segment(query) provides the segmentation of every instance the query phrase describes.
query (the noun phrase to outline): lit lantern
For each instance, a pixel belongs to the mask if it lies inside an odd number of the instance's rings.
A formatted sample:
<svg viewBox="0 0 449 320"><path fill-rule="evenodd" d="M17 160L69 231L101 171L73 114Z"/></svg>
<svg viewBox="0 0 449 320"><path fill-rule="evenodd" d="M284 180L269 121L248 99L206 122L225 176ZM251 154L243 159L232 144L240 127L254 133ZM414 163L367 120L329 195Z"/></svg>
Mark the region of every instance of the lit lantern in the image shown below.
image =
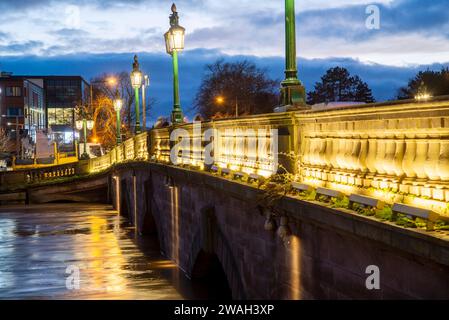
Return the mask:
<svg viewBox="0 0 449 320"><path fill-rule="evenodd" d="M77 120L76 123L76 128L79 132L80 131L83 129L83 120Z"/></svg>
<svg viewBox="0 0 449 320"><path fill-rule="evenodd" d="M86 121L87 127L88 130L92 130L94 127L94 121L92 120L88 120Z"/></svg>
<svg viewBox="0 0 449 320"><path fill-rule="evenodd" d="M117 96L114 100L114 102L113 100L114 109L116 112L120 112L121 108L122 110L123 104L123 100L119 97Z"/></svg>
<svg viewBox="0 0 449 320"><path fill-rule="evenodd" d="M170 29L165 33L165 37L166 49L167 53L171 55L175 51L179 52L183 50L184 48L185 33L185 29L179 25L179 18L176 6L174 3L171 8L172 14L170 17Z"/></svg>
<svg viewBox="0 0 449 320"><path fill-rule="evenodd" d="M133 70L131 73L131 83L133 88L136 89L140 89L141 87L143 78L142 73L139 68L139 64L138 59L136 54L134 57Z"/></svg>

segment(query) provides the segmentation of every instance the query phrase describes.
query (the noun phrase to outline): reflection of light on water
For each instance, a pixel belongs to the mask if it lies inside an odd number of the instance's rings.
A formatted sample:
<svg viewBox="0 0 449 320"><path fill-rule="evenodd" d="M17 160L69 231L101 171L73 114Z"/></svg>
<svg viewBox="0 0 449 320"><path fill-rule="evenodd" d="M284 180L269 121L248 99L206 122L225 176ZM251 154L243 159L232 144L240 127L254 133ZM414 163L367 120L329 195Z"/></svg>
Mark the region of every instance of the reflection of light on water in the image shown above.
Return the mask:
<svg viewBox="0 0 449 320"><path fill-rule="evenodd" d="M0 257L6 257L13 256L15 251L15 246L11 245L4 245L5 243L7 244L13 241L15 237L14 232L16 229L16 224L15 220L11 219L0 219L0 243L3 245L0 245ZM15 284L15 276L13 272L8 272L8 265L4 266L3 265L5 262L3 259L0 269L0 289L14 288ZM7 269L5 271L1 269Z"/></svg>
<svg viewBox="0 0 449 320"><path fill-rule="evenodd" d="M292 288L291 299L298 300L301 298L300 295L300 245L298 237L291 235L290 238L290 248L289 252L290 258L290 280Z"/></svg>
<svg viewBox="0 0 449 320"><path fill-rule="evenodd" d="M115 234L108 231L108 221L104 218L90 215L87 219L90 229L90 233L82 241L76 248L80 249L85 248L87 252L77 252L77 256L80 261L85 260L87 256L90 259L84 264L82 263L80 267L81 283L81 294L121 293L119 295L126 295L127 279L123 277L124 273L121 267L126 265L126 260L123 255Z"/></svg>

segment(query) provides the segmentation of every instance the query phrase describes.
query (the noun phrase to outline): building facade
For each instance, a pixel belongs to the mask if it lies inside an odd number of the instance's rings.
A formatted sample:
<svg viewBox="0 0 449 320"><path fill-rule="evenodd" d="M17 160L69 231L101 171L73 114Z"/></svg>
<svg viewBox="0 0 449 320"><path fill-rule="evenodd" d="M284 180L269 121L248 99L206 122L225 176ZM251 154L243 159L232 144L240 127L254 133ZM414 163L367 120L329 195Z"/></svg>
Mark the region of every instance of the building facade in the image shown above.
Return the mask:
<svg viewBox="0 0 449 320"><path fill-rule="evenodd" d="M89 85L81 76L48 76L43 78L46 106L46 112L47 126L50 130L53 139L61 149L73 149L77 134L75 126L76 116L76 107L87 104L89 100Z"/></svg>
<svg viewBox="0 0 449 320"><path fill-rule="evenodd" d="M11 138L15 141L13 150L8 150L19 155L20 145L24 144L18 141L26 137L31 145L35 144L38 132L45 133L49 139L57 143L58 147L61 151L74 151L77 134L75 126L77 106L86 105L89 101L89 85L81 76L15 76L3 73L0 77L0 126L6 129ZM17 131L21 136L16 136Z"/></svg>
<svg viewBox="0 0 449 320"><path fill-rule="evenodd" d="M44 91L42 82L19 76L4 75L0 77L0 127L6 129L7 133L13 142L9 151L18 155L23 153L22 146L22 139L27 139L31 146L35 141L37 131L42 130L46 128L46 118L44 98Z"/></svg>

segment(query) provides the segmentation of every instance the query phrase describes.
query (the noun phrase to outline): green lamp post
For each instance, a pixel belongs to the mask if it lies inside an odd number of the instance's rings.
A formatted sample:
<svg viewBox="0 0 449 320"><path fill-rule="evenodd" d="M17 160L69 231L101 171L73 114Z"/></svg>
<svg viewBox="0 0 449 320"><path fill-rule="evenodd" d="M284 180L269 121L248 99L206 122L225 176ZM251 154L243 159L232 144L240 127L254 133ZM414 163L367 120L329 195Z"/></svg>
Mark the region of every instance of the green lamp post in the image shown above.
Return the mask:
<svg viewBox="0 0 449 320"><path fill-rule="evenodd" d="M116 111L117 131L116 136L116 140L117 146L121 144L121 118L120 113L123 106L123 101L120 97L119 91L117 90L116 89L115 98L113 102L115 112Z"/></svg>
<svg viewBox="0 0 449 320"><path fill-rule="evenodd" d="M79 131L83 130L84 138L84 149L83 153L80 158L83 160L88 160L90 157L88 153L87 152L87 130L92 130L94 126L94 121L92 120L87 120L84 116L82 120L77 120L76 123L76 129Z"/></svg>
<svg viewBox="0 0 449 320"><path fill-rule="evenodd" d="M305 106L306 103L305 98L305 89L298 78L297 73L298 75L296 56L296 45L295 0L285 0L285 25L286 31L285 35L286 47L286 68L285 72L286 78L281 84L281 106L289 106L298 107Z"/></svg>
<svg viewBox="0 0 449 320"><path fill-rule="evenodd" d="M174 3L171 8L172 13L170 16L170 29L165 33L165 37L166 49L167 53L172 56L173 64L174 97L174 104L171 118L173 124L178 124L183 122L183 115L180 102L179 89L179 83L178 60L178 53L184 49L185 29L179 25L179 18L176 6Z"/></svg>
<svg viewBox="0 0 449 320"><path fill-rule="evenodd" d="M135 55L134 58L133 66L133 70L131 74L131 84L135 91L135 113L136 117L135 128L135 133L138 134L141 132L140 123L140 106L139 91L142 85L142 77L143 79L142 73L139 68L139 64L137 55Z"/></svg>

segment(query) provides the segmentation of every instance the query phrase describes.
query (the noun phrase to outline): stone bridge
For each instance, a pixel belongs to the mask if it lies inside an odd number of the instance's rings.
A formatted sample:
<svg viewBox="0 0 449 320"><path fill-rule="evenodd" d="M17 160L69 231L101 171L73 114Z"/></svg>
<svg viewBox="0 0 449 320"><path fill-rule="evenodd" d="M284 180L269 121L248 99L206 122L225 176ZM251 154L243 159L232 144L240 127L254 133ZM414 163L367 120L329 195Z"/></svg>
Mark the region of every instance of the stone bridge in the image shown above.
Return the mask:
<svg viewBox="0 0 449 320"><path fill-rule="evenodd" d="M201 123L154 129L125 142L103 157L80 163L77 171L92 174L87 180L97 195L108 201L135 226L139 233L157 234L161 251L192 278L209 278L235 299L346 299L449 298L449 233L447 228L449 193L449 99L444 97L424 102L408 101L323 111L299 111ZM370 286L370 270L379 270L379 288ZM176 154L180 159L175 166L170 159L170 152L183 137L189 142L177 144ZM208 163L204 149L213 141L213 163ZM39 188L42 195L49 190L53 185ZM202 138L212 128L213 139ZM72 183L70 189L63 192L77 191L76 185ZM414 228L404 228L406 223L412 223Z"/></svg>

